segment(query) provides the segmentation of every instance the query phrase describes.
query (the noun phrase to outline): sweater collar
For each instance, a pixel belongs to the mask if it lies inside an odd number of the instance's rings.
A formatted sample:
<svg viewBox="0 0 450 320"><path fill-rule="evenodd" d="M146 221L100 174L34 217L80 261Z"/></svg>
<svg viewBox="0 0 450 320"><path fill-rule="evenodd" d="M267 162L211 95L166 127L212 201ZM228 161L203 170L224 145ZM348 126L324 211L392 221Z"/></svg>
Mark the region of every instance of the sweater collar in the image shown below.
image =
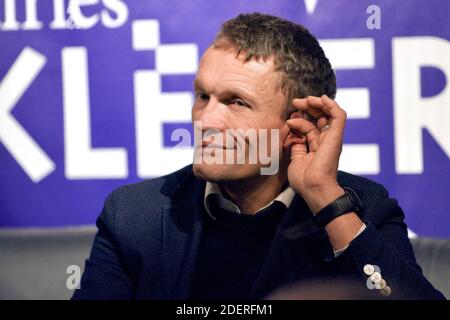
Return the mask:
<svg viewBox="0 0 450 320"><path fill-rule="evenodd" d="M238 214L242 214L242 213L239 207L229 199L225 198L218 184L208 181L206 183L204 197L204 206L208 215L215 219L211 209L210 196L212 195L216 195L219 206L223 209ZM274 199L270 202L256 211L255 215L271 205L276 201L280 202L285 205L286 208L289 208L295 196L295 192L292 188L288 186Z"/></svg>

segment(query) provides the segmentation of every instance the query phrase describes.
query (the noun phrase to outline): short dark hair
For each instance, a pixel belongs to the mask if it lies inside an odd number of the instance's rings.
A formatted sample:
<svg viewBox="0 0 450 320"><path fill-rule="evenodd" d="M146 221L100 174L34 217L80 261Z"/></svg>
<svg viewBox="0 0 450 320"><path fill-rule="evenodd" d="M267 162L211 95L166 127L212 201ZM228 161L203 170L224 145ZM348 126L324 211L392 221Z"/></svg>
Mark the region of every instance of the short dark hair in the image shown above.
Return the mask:
<svg viewBox="0 0 450 320"><path fill-rule="evenodd" d="M336 81L334 72L317 39L303 26L275 16L257 13L241 14L234 18L225 22L213 43L214 47L219 48L232 46L238 50L237 55L244 52L247 61L254 59L267 59L274 56L276 70L282 72L281 88L290 100L295 97L302 98L312 95L317 96L326 95L333 99L336 93Z"/></svg>

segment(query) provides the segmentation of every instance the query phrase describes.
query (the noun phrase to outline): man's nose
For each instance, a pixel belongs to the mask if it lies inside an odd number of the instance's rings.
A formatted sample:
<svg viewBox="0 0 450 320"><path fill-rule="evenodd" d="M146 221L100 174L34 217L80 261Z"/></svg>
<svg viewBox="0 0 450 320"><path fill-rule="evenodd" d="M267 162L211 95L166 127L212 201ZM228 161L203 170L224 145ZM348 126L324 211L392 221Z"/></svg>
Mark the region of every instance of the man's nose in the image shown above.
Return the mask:
<svg viewBox="0 0 450 320"><path fill-rule="evenodd" d="M196 120L201 121L203 130L213 129L223 131L227 128L226 121L226 106L215 99L211 98L203 109L200 114L200 118Z"/></svg>

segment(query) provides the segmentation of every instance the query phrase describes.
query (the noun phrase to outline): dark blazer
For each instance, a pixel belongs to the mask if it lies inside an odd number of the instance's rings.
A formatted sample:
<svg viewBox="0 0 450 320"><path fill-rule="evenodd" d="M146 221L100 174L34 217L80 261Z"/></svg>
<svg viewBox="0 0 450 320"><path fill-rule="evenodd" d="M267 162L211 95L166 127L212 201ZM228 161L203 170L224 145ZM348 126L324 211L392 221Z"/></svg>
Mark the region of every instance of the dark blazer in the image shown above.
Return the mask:
<svg viewBox="0 0 450 320"><path fill-rule="evenodd" d="M176 172L162 177L121 187L110 194L97 221L98 232L81 281L81 288L74 293L73 299L189 299L192 280L202 232L202 219L205 182L198 179L192 174L192 166L188 166ZM366 230L354 240L343 254L335 258L325 231L316 227L311 220L312 214L303 200L297 194L277 229L267 256L252 288L252 298L263 298L277 288L303 280L340 279L354 279L366 290L367 276L362 269L366 264L379 265L381 274L392 290L391 298L446 299L424 277L417 263L409 240L402 210L395 200L389 198L384 187L367 179L339 171L338 178L340 185L350 188L357 192L363 203L362 218L367 224ZM372 289L375 298L380 296L379 290Z"/></svg>

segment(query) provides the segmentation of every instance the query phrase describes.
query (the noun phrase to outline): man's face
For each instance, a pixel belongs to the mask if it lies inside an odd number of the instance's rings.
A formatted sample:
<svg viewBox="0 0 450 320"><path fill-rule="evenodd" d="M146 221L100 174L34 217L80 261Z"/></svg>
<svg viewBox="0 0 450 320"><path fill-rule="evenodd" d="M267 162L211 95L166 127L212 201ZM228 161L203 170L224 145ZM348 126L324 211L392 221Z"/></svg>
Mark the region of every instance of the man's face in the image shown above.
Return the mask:
<svg viewBox="0 0 450 320"><path fill-rule="evenodd" d="M197 177L210 181L217 182L235 181L260 175L262 166L267 167L266 163L262 162L257 152L251 138L243 139L233 139L229 129L241 129L245 132L257 132L258 152L265 152L266 156L275 155L281 164L283 160L283 143L289 131L286 121L286 98L279 85L280 73L275 71L273 58L266 61L251 60L245 63L243 53L237 58L235 49L226 49L210 47L204 54L200 61L199 69L195 81L195 100L192 112L194 127L200 123L202 135L196 142L195 157L208 155L224 160L219 163L213 163L206 161L194 161L194 172ZM237 163L238 153L245 149L245 163ZM278 130L279 135L275 145L271 138L273 133L272 129ZM226 160L226 153L234 153L232 164ZM250 151L258 155L256 163L251 161Z"/></svg>

